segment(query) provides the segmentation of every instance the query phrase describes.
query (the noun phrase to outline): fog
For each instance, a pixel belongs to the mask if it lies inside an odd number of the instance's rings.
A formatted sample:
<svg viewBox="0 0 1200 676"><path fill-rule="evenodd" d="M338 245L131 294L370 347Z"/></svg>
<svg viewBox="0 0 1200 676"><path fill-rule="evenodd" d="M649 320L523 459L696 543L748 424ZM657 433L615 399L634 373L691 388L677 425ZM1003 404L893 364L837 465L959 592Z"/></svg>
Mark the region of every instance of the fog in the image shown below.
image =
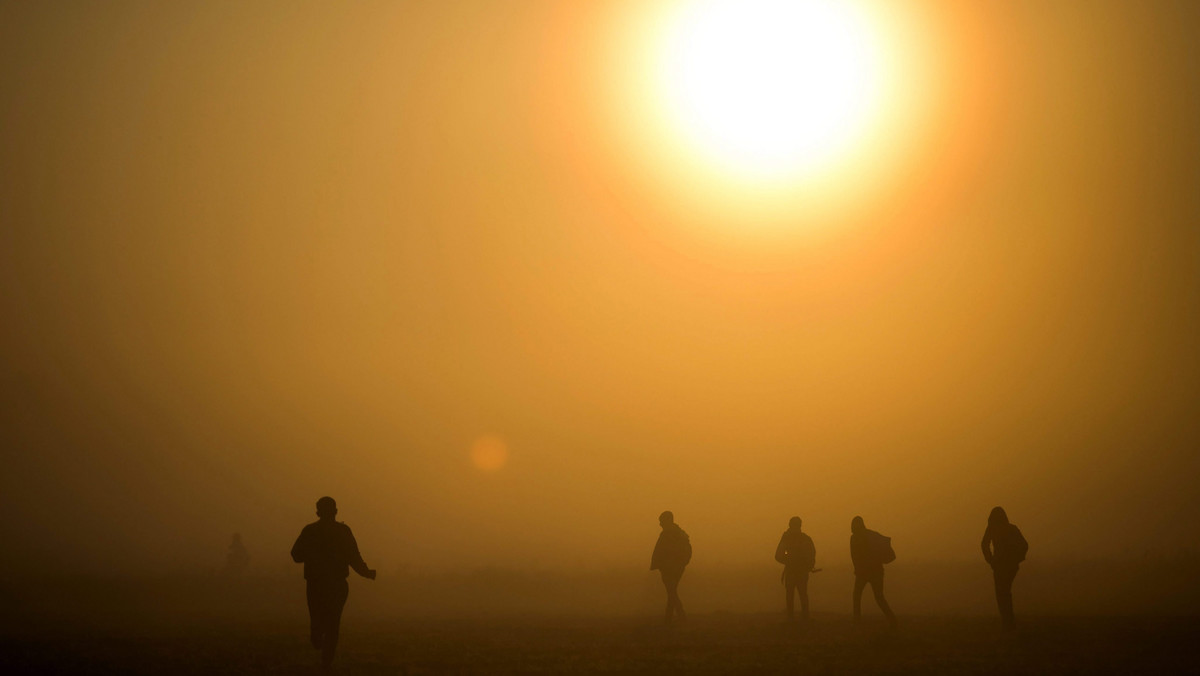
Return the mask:
<svg viewBox="0 0 1200 676"><path fill-rule="evenodd" d="M768 565L789 516L800 515L816 544L818 566L846 566L851 517L892 537L900 563L976 561L989 509L1002 504L1030 542L1029 562L1178 556L1200 537L1200 358L1200 128L1198 4L1060 1L911 4L932 63L921 117L893 170L841 216L799 217L731 207L700 214L680 184L665 189L616 123L623 30L645 3L7 3L0 6L0 425L2 573L200 573L221 568L232 532L243 534L255 573L291 572L287 551L323 494L335 497L368 562L382 571L596 571L645 569L665 508L692 537L695 573ZM470 447L486 435L508 450L498 470L473 465Z"/></svg>

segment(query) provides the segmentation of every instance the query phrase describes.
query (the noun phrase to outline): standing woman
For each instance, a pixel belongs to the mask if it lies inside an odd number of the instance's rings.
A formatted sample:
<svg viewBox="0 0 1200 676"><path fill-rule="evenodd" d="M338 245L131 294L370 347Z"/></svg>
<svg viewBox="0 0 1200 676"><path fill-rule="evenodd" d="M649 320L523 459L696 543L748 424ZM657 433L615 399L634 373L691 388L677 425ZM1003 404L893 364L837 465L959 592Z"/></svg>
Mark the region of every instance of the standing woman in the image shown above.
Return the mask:
<svg viewBox="0 0 1200 676"><path fill-rule="evenodd" d="M1003 625L1006 630L1015 629L1012 595L1012 585L1020 564L1025 558L1028 548L1028 544L1018 528L1009 522L1006 512L1002 507L997 506L991 511L981 545L984 557L993 570L996 598Z"/></svg>

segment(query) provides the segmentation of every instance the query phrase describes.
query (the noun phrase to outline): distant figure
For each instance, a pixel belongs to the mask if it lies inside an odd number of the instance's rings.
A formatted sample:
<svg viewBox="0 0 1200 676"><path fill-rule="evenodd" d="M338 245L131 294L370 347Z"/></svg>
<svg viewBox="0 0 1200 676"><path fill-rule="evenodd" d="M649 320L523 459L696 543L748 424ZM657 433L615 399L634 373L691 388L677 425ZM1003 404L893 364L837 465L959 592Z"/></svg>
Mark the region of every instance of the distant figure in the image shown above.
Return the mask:
<svg viewBox="0 0 1200 676"><path fill-rule="evenodd" d="M809 620L809 602L807 587L809 574L814 571L815 559L815 547L810 537L801 531L802 521L799 517L792 517L789 522L789 528L783 533L775 553L775 561L784 564L783 579L788 620L794 619L794 603L793 592L797 593L800 599L802 620Z"/></svg>
<svg viewBox="0 0 1200 676"><path fill-rule="evenodd" d="M684 609L678 595L678 586L685 568L690 561L692 553L689 537L674 521L673 513L665 510L658 519L662 529L653 552L650 570L659 570L666 590L667 600L665 622L670 624L675 616L680 620L685 619Z"/></svg>
<svg viewBox="0 0 1200 676"><path fill-rule="evenodd" d="M377 572L367 566L360 555L355 538L347 525L336 521L337 507L333 497L321 497L316 504L319 520L304 527L290 553L295 562L304 564L304 574L307 584L307 602L310 614L311 641L314 648L321 650L322 665L327 668L331 665L338 640L341 614L348 595L348 576L350 568L363 577L374 580Z"/></svg>
<svg viewBox="0 0 1200 676"><path fill-rule="evenodd" d="M250 557L248 552L242 542L240 533L234 533L230 544L228 550L225 569L226 574L233 576L237 576L244 572L249 565Z"/></svg>
<svg viewBox="0 0 1200 676"><path fill-rule="evenodd" d="M991 511L981 545L984 557L993 570L996 598L1003 625L1006 630L1015 629L1012 594L1012 585L1018 570L1019 565L1025 558L1028 548L1028 544L1018 528L1009 522L1005 510L998 506Z"/></svg>
<svg viewBox="0 0 1200 676"><path fill-rule="evenodd" d="M853 617L856 624L861 621L861 597L866 584L871 586L876 602L892 627L897 625L896 619L883 593L884 564L893 561L896 557L888 538L875 531L867 529L861 516L856 516L852 521L851 528L852 534L850 544L852 561L854 566L855 580L853 595Z"/></svg>

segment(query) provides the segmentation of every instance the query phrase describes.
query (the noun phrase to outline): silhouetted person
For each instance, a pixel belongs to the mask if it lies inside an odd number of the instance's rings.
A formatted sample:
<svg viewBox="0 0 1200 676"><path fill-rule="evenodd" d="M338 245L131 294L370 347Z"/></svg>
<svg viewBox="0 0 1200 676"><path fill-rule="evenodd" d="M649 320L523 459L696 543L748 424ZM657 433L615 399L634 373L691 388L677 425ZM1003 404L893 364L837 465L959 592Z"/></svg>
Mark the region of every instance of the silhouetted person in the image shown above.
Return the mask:
<svg viewBox="0 0 1200 676"><path fill-rule="evenodd" d="M374 580L377 572L367 566L360 555L355 538L347 525L336 521L337 507L333 497L322 497L316 503L319 520L304 527L292 549L291 556L295 562L304 564L304 575L307 585L307 601L310 614L311 638L313 647L321 650L322 665L326 667L331 665L338 640L341 614L348 595L348 577L350 568L363 577Z"/></svg>
<svg viewBox="0 0 1200 676"><path fill-rule="evenodd" d="M690 562L692 552L689 537L674 521L673 512L665 511L658 517L662 530L654 548L650 569L660 571L663 583L666 589L667 599L665 622L669 624L676 615L680 621L685 618L684 610L678 595L678 586L686 565Z"/></svg>
<svg viewBox="0 0 1200 676"><path fill-rule="evenodd" d="M867 529L861 516L856 516L852 521L851 528L852 534L850 544L852 561L854 566L855 580L853 595L853 616L856 624L861 620L861 597L865 586L870 585L877 603L892 627L896 627L896 619L883 593L884 564L892 561L895 557L889 538L875 531Z"/></svg>
<svg viewBox="0 0 1200 676"><path fill-rule="evenodd" d="M230 544L228 550L225 570L227 574L235 576L240 575L248 567L250 558L249 554L242 542L240 533L234 533Z"/></svg>
<svg viewBox="0 0 1200 676"><path fill-rule="evenodd" d="M1015 628L1015 621L1013 612L1012 587L1019 565L1025 558L1028 548L1028 544L1018 528L1009 522L1005 510L998 506L991 511L981 545L984 557L993 570L996 598L1004 629L1010 630Z"/></svg>
<svg viewBox="0 0 1200 676"><path fill-rule="evenodd" d="M809 574L814 570L815 560L815 547L810 537L801 531L802 520L798 517L792 517L789 522L789 528L782 535L775 553L775 561L784 564L783 579L788 620L794 619L794 604L793 591L798 594L801 605L801 615L804 620L809 620L809 602L807 587Z"/></svg>

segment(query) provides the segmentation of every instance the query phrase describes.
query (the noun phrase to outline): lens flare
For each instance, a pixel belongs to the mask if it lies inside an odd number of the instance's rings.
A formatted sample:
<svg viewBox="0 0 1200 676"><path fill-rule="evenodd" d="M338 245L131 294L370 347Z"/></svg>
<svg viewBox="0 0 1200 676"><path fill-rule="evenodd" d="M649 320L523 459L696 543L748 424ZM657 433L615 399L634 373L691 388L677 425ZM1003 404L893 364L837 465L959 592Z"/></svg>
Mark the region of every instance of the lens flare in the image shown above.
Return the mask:
<svg viewBox="0 0 1200 676"><path fill-rule="evenodd" d="M472 445L470 451L471 463L478 469L485 472L494 472L503 468L507 463L509 456L509 450L507 444L497 436L487 435L476 440Z"/></svg>

